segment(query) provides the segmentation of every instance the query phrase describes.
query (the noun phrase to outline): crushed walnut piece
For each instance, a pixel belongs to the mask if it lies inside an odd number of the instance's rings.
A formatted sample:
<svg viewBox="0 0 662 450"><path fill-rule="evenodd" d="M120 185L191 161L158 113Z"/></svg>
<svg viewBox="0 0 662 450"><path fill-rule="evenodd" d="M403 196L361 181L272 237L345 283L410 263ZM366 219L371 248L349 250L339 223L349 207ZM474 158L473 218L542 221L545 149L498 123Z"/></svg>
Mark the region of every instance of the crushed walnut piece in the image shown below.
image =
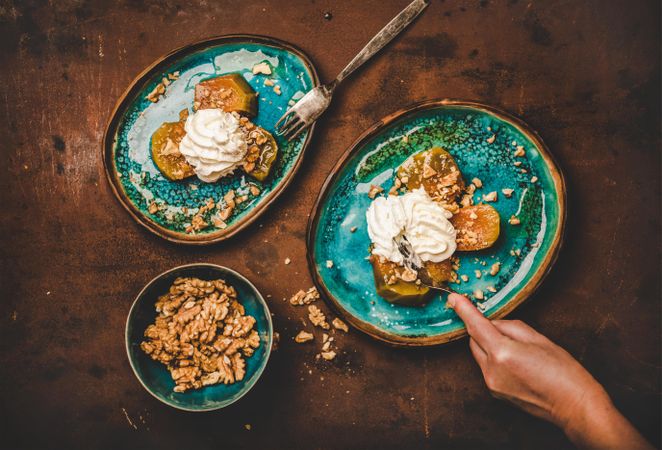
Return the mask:
<svg viewBox="0 0 662 450"><path fill-rule="evenodd" d="M519 218L517 216L513 215L512 215L509 220L509 223L512 225L518 225L521 223Z"/></svg>
<svg viewBox="0 0 662 450"><path fill-rule="evenodd" d="M491 276L496 276L500 270L501 264L500 262L497 262L493 264L492 265L489 272Z"/></svg>
<svg viewBox="0 0 662 450"><path fill-rule="evenodd" d="M275 84L273 80L268 78L264 80L264 86L273 87Z"/></svg>
<svg viewBox="0 0 662 450"><path fill-rule="evenodd" d="M328 351L324 351L320 353L323 359L324 359L328 361L333 360L336 356L336 352L332 350Z"/></svg>
<svg viewBox="0 0 662 450"><path fill-rule="evenodd" d="M469 278L466 274L462 274L461 276L460 274L460 279L464 282L468 282Z"/></svg>
<svg viewBox="0 0 662 450"><path fill-rule="evenodd" d="M381 186L371 185L370 189L368 193L368 197L372 199L374 199L379 193L383 192L383 188Z"/></svg>
<svg viewBox="0 0 662 450"><path fill-rule="evenodd" d="M350 228L350 232L353 233L357 231L355 230L359 229L355 226L353 226Z"/></svg>
<svg viewBox="0 0 662 450"><path fill-rule="evenodd" d="M158 212L159 208L158 204L156 202L152 201L149 206L148 208L148 212L151 214L155 214Z"/></svg>
<svg viewBox="0 0 662 450"><path fill-rule="evenodd" d="M333 268L334 264L332 260L327 260L326 263L326 267L329 268Z"/></svg>
<svg viewBox="0 0 662 450"><path fill-rule="evenodd" d="M346 334L349 330L347 324L340 319L338 318L334 318L332 322L333 327L340 330L344 331Z"/></svg>
<svg viewBox="0 0 662 450"><path fill-rule="evenodd" d="M418 276L417 272L405 267L401 270L396 272L397 277L401 279L406 282L411 282L415 281L418 277Z"/></svg>
<svg viewBox="0 0 662 450"><path fill-rule="evenodd" d="M482 274L481 270L476 269L474 272L474 274L477 279L481 278Z"/></svg>
<svg viewBox="0 0 662 450"><path fill-rule="evenodd" d="M267 75L271 75L272 73L271 67L265 62L261 62L256 64L252 67L252 72L254 75L261 74Z"/></svg>
<svg viewBox="0 0 662 450"><path fill-rule="evenodd" d="M484 294L482 290L478 289L477 289L473 291L473 295L476 300L483 300L484 298Z"/></svg>
<svg viewBox="0 0 662 450"><path fill-rule="evenodd" d="M498 195L496 191L493 191L485 195L483 195L483 200L486 202L492 202L497 201Z"/></svg>
<svg viewBox="0 0 662 450"><path fill-rule="evenodd" d="M309 304L319 299L319 293L316 287L312 287L306 291L301 290L292 296L289 301L291 305L300 306Z"/></svg>
<svg viewBox="0 0 662 450"><path fill-rule="evenodd" d="M536 183L538 181L538 177L537 176L533 176L530 181L532 182L530 183Z"/></svg>
<svg viewBox="0 0 662 450"><path fill-rule="evenodd" d="M501 190L505 197L510 198L512 195L515 189L505 188Z"/></svg>
<svg viewBox="0 0 662 450"><path fill-rule="evenodd" d="M314 339L314 334L310 333L303 330L296 335L294 339L296 343L304 343L310 341Z"/></svg>
<svg viewBox="0 0 662 450"><path fill-rule="evenodd" d="M494 287L492 286L488 286L487 285L486 290L492 293L496 293L497 291L498 290Z"/></svg>
<svg viewBox="0 0 662 450"><path fill-rule="evenodd" d="M486 143L490 144L494 143L496 139L496 135L494 134L485 140L488 142Z"/></svg>
<svg viewBox="0 0 662 450"><path fill-rule="evenodd" d="M219 383L230 384L245 378L245 364L244 357L250 357L260 345L260 338L254 327L256 321L254 317L245 314L245 309L238 300L236 290L220 279L208 281L195 278L186 278L178 277L173 283L168 292L157 299L155 307L158 314L154 323L148 326L144 333L145 339L140 345L141 349L154 360L165 364L175 382L175 393Z"/></svg>
<svg viewBox="0 0 662 450"><path fill-rule="evenodd" d="M525 156L525 151L523 146L518 146L515 151L514 154L515 157L521 157Z"/></svg>
<svg viewBox="0 0 662 450"><path fill-rule="evenodd" d="M274 85L273 88L273 92L280 96L282 94L281 87L278 85Z"/></svg>
<svg viewBox="0 0 662 450"><path fill-rule="evenodd" d="M472 179L472 183L476 188L480 188L479 189L483 187L483 185L482 181L478 178L474 178Z"/></svg>
<svg viewBox="0 0 662 450"><path fill-rule="evenodd" d="M522 162L523 161L515 161L514 160L513 165L517 167L521 166Z"/></svg>
<svg viewBox="0 0 662 450"><path fill-rule="evenodd" d="M308 317L311 322L314 326L317 326L322 328L328 330L330 327L326 320L326 318L324 314L317 306L313 305L309 305L308 308L309 313Z"/></svg>

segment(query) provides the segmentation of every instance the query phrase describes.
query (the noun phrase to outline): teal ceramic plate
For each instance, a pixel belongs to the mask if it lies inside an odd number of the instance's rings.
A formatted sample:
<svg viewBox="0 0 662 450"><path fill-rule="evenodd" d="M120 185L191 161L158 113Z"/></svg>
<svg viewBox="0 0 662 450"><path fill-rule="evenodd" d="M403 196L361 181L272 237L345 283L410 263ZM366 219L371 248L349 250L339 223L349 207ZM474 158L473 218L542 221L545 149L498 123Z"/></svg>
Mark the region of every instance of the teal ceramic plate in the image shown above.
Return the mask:
<svg viewBox="0 0 662 450"><path fill-rule="evenodd" d="M562 175L541 139L528 126L506 113L480 104L449 100L437 100L421 103L387 117L366 131L341 158L326 181L315 206L308 227L308 262L318 289L337 311L357 328L375 337L396 345L432 345L444 343L465 335L465 327L453 311L445 308L445 298L436 297L424 307L409 307L390 304L376 294L372 268L367 258L370 242L367 231L365 213L371 201L367 194L372 184L382 186L386 192L391 188L394 170L412 154L436 146L442 146L454 156L467 183L476 177L482 181L483 187L475 192L474 201L479 204L483 195L497 190L498 201L491 203L501 215L501 234L494 247L480 252L460 253L459 275L467 275L469 281L450 285L459 292L469 294L479 289L485 294L480 306L490 318L503 317L528 297L540 283L554 261L562 240L565 218L565 189ZM489 275L490 267L498 261L502 267L496 276ZM520 217L521 225L510 225L508 219L513 215ZM515 189L510 199L504 196L501 189ZM519 146L524 148L525 157L513 156Z"/></svg>
<svg viewBox="0 0 662 450"><path fill-rule="evenodd" d="M125 339L128 358L135 375L148 392L161 401L175 408L190 411L208 411L222 408L238 400L250 390L260 377L267 363L271 351L273 334L271 315L264 299L252 283L240 274L228 268L212 264L200 263L176 267L161 274L148 283L138 295L127 318ZM260 345L252 356L246 358L246 375L242 381L227 385L219 384L180 393L172 392L175 384L165 366L153 360L142 351L140 344L144 339L144 332L148 325L153 323L156 316L155 303L158 297L168 292L169 288L177 277L195 277L206 280L222 279L236 288L239 302L244 306L246 313L256 319L255 327L260 337Z"/></svg>
<svg viewBox="0 0 662 450"><path fill-rule="evenodd" d="M169 240L182 243L207 244L231 237L257 218L287 186L301 163L304 152L314 129L307 130L296 141L288 142L275 135L279 148L279 155L268 179L262 183L253 181L240 174L223 178L215 183L204 183L194 177L180 181L169 181L163 177L152 161L150 150L150 136L164 122L177 122L180 110L192 108L195 84L205 79L228 73L240 72L258 94L258 114L254 122L273 134L275 123L290 106L318 83L318 77L312 63L300 50L286 43L265 37L242 35L232 35L207 40L181 48L161 58L140 74L120 99L112 115L103 140L104 162L108 179L114 192L122 204L139 223L151 231ZM261 192L238 206L225 229L215 228L209 218L204 217L211 226L196 233L185 232L193 217L209 198L219 201L231 188L241 194L249 192L248 180L257 184ZM145 98L165 76L179 71L179 78L167 86L165 95L155 104ZM252 67L259 62L267 62L272 68L272 75L267 76L280 86L280 95L270 86L264 85L265 75L252 73ZM149 209L153 202L160 206L158 210Z"/></svg>

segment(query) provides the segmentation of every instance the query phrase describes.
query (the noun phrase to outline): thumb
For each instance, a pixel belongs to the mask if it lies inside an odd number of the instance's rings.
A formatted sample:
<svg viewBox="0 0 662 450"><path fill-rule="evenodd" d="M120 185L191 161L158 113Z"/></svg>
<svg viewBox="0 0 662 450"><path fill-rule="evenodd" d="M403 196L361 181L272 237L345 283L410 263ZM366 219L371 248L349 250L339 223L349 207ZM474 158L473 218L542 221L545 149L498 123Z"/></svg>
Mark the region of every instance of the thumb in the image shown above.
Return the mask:
<svg viewBox="0 0 662 450"><path fill-rule="evenodd" d="M447 305L454 310L461 320L463 320L466 326L468 334L472 337L481 348L486 351L498 343L503 336L491 322L483 316L467 297L455 293L451 293L448 298Z"/></svg>

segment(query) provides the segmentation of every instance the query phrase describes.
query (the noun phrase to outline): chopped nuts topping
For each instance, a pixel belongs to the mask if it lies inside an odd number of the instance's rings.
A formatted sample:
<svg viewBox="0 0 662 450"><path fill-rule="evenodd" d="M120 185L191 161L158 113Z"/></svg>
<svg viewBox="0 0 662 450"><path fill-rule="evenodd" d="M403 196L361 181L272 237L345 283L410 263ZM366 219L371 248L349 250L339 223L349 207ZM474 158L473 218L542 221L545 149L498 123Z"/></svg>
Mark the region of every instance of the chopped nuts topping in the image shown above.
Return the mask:
<svg viewBox="0 0 662 450"><path fill-rule="evenodd" d="M350 228L350 232L353 233L358 229L356 228L358 227L354 226Z"/></svg>
<svg viewBox="0 0 662 450"><path fill-rule="evenodd" d="M536 183L538 181L538 177L537 176L533 176L530 181L532 182L530 183Z"/></svg>
<svg viewBox="0 0 662 450"><path fill-rule="evenodd" d="M483 300L484 298L484 294L482 290L478 289L477 289L473 291L473 295L475 299L479 300Z"/></svg>
<svg viewBox="0 0 662 450"><path fill-rule="evenodd" d="M490 272L489 272L491 276L496 276L500 270L501 263L499 262L497 262L491 265Z"/></svg>
<svg viewBox="0 0 662 450"><path fill-rule="evenodd" d="M251 194L254 196L258 196L259 195L261 191L260 190L257 186L253 185L251 185L249 189Z"/></svg>
<svg viewBox="0 0 662 450"><path fill-rule="evenodd" d="M275 85L273 88L274 93L275 93L280 96L282 93L281 89L279 85Z"/></svg>
<svg viewBox="0 0 662 450"><path fill-rule="evenodd" d="M150 214L156 214L154 213L158 212L159 208L157 203L153 201L154 202L151 202L148 208L148 210Z"/></svg>
<svg viewBox="0 0 662 450"><path fill-rule="evenodd" d="M296 343L304 343L310 341L314 339L314 335L311 333L302 330L296 335L294 339Z"/></svg>
<svg viewBox="0 0 662 450"><path fill-rule="evenodd" d="M430 178L437 174L438 172L432 168L429 164L424 164L423 169L423 178L426 179Z"/></svg>
<svg viewBox="0 0 662 450"><path fill-rule="evenodd" d="M288 257L289 258L285 258L284 263L285 265L289 265L291 263L291 259Z"/></svg>
<svg viewBox="0 0 662 450"><path fill-rule="evenodd" d="M505 189L502 189L502 193L503 193L505 197L510 198L512 195L514 191L514 189L507 188L503 188Z"/></svg>
<svg viewBox="0 0 662 450"><path fill-rule="evenodd" d="M497 289L492 286L488 286L487 285L486 290L492 293L496 293L497 291Z"/></svg>
<svg viewBox="0 0 662 450"><path fill-rule="evenodd" d="M472 181L476 188L482 188L483 186L483 184L481 180L477 178L473 178Z"/></svg>
<svg viewBox="0 0 662 450"><path fill-rule="evenodd" d="M488 144L490 144L494 143L496 139L496 135L494 134L488 138L486 139L488 140L486 140Z"/></svg>
<svg viewBox="0 0 662 450"><path fill-rule="evenodd" d="M383 188L381 186L371 185L370 189L368 193L368 197L371 199L374 199L379 193L383 192Z"/></svg>
<svg viewBox="0 0 662 450"><path fill-rule="evenodd" d="M523 146L518 146L514 154L515 157L521 157L525 156L525 151Z"/></svg>
<svg viewBox="0 0 662 450"><path fill-rule="evenodd" d="M509 223L512 225L518 225L521 223L519 218L517 216L513 215L512 215L509 220Z"/></svg>
<svg viewBox="0 0 662 450"><path fill-rule="evenodd" d="M479 270L475 270L474 273L476 278L481 278L482 274L483 273Z"/></svg>
<svg viewBox="0 0 662 450"><path fill-rule="evenodd" d="M327 260L326 262L326 266L327 268L331 268L335 265L334 264L332 260Z"/></svg>
<svg viewBox="0 0 662 450"><path fill-rule="evenodd" d="M140 345L142 350L154 360L165 364L176 384L174 391L179 392L219 383L230 384L243 379L245 375L245 362L243 358L251 356L260 345L259 335L253 328L256 322L254 317L245 314L244 308L238 301L235 289L221 280L206 281L195 278L180 278L175 280L168 293L159 297L155 305L158 314L154 323L148 326L144 333L145 339Z"/></svg>
<svg viewBox="0 0 662 450"><path fill-rule="evenodd" d="M271 87L275 85L274 81L272 79L266 78L263 85Z"/></svg>
<svg viewBox="0 0 662 450"><path fill-rule="evenodd" d="M396 271L396 275L401 279L406 282L412 282L416 280L417 278L417 272L414 271L408 268L405 268L401 271Z"/></svg>

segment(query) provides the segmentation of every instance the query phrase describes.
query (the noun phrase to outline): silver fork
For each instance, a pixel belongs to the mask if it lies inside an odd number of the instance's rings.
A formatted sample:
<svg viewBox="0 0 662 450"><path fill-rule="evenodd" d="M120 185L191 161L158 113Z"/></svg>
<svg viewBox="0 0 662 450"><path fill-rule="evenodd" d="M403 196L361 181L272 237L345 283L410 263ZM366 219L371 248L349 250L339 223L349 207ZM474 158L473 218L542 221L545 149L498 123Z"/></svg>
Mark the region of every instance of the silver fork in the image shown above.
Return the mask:
<svg viewBox="0 0 662 450"><path fill-rule="evenodd" d="M340 73L332 83L317 86L305 95L294 105L286 111L276 124L276 132L289 140L296 138L303 131L313 124L328 107L331 101L333 93L337 85L386 45L406 27L427 7L429 0L414 0L371 39L368 43Z"/></svg>
<svg viewBox="0 0 662 450"><path fill-rule="evenodd" d="M414 250L411 244L405 236L401 234L393 238L393 240L404 259L404 266L408 269L417 273L418 277L422 284L430 288L443 291L447 293L456 293L446 285L441 285L435 282L429 275L420 257Z"/></svg>

